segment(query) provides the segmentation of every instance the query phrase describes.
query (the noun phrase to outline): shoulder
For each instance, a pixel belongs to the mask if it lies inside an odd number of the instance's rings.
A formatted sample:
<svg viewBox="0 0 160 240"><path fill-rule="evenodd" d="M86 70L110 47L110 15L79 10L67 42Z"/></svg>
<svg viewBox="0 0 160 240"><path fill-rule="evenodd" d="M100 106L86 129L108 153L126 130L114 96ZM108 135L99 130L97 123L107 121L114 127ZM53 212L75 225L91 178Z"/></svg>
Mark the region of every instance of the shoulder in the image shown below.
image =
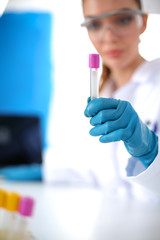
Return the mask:
<svg viewBox="0 0 160 240"><path fill-rule="evenodd" d="M147 66L145 67L147 67L146 71L148 71L148 76L150 81L160 83L160 58L156 59L155 59L151 61L147 62Z"/></svg>
<svg viewBox="0 0 160 240"><path fill-rule="evenodd" d="M156 58L158 59L155 59L151 61L147 61L146 63L146 67L151 71L155 71L155 70L159 72L160 72L160 58Z"/></svg>
<svg viewBox="0 0 160 240"><path fill-rule="evenodd" d="M146 61L142 64L140 66L138 70L142 72L142 70L144 74L146 72L148 73L152 73L152 74L156 72L156 73L160 73L160 58L156 58L158 59L155 59L151 61Z"/></svg>
<svg viewBox="0 0 160 240"><path fill-rule="evenodd" d="M137 69L133 75L132 77L132 81L142 83L146 83L148 82L153 83L157 82L157 84L160 83L160 58L150 61L146 61L141 64Z"/></svg>

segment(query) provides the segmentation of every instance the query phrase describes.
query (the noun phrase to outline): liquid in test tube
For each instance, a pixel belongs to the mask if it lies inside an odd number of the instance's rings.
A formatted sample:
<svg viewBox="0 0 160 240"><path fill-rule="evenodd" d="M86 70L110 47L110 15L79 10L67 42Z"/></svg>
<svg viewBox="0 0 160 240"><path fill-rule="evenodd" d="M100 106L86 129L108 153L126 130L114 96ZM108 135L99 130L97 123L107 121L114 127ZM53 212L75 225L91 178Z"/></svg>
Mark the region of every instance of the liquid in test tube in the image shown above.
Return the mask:
<svg viewBox="0 0 160 240"><path fill-rule="evenodd" d="M92 101L94 98L98 98L99 96L99 83L98 74L98 70L100 66L100 58L99 54L89 54L89 60L90 76L90 96Z"/></svg>

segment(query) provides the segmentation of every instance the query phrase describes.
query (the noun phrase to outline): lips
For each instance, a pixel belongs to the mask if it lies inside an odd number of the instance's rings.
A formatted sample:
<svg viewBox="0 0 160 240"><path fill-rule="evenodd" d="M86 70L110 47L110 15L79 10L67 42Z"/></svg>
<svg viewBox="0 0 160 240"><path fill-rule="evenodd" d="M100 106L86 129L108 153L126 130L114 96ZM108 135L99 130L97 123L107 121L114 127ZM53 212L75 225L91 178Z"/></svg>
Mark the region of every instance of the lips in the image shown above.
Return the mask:
<svg viewBox="0 0 160 240"><path fill-rule="evenodd" d="M113 58L120 57L122 55L123 51L118 49L114 49L116 50L111 50L106 52L106 55L109 57Z"/></svg>

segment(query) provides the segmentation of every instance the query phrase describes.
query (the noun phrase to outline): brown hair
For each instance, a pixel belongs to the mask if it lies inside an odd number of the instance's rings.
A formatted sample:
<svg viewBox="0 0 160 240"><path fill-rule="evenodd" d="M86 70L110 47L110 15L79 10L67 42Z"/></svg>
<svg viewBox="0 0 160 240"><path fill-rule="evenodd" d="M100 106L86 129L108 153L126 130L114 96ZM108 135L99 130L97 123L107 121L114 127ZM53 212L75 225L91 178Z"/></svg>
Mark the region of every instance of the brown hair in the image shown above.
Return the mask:
<svg viewBox="0 0 160 240"><path fill-rule="evenodd" d="M102 67L102 73L100 78L100 82L99 91L101 92L102 89L106 81L109 79L111 72L110 68L106 66L103 64ZM141 1L139 0L135 0L138 5L139 9L141 9L142 8Z"/></svg>

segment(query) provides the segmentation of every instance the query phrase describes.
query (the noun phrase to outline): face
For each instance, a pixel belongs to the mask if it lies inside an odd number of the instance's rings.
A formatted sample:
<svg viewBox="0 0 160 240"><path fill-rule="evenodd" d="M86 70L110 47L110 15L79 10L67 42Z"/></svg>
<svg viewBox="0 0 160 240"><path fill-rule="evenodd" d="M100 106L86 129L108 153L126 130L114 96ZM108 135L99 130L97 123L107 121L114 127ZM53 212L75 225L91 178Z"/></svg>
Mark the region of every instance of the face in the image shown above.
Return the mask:
<svg viewBox="0 0 160 240"><path fill-rule="evenodd" d="M94 34L91 33L94 31L88 30L88 32L90 39L97 51L101 56L104 64L112 70L113 69L125 68L133 63L133 62L138 61L139 57L138 49L139 41L139 35L146 29L147 16L138 16L142 24L138 24L138 18L133 19L129 14L126 18L120 16L118 20L116 16L105 17L94 20L94 25L98 28L99 26L103 26L103 35L96 35L95 34L96 38L94 38ZM83 8L84 12L84 18L93 17L105 13L113 12L114 11L127 9L138 10L139 7L135 0L84 0ZM123 29L117 21L121 21L121 26L123 22ZM96 36L100 36L99 38Z"/></svg>

